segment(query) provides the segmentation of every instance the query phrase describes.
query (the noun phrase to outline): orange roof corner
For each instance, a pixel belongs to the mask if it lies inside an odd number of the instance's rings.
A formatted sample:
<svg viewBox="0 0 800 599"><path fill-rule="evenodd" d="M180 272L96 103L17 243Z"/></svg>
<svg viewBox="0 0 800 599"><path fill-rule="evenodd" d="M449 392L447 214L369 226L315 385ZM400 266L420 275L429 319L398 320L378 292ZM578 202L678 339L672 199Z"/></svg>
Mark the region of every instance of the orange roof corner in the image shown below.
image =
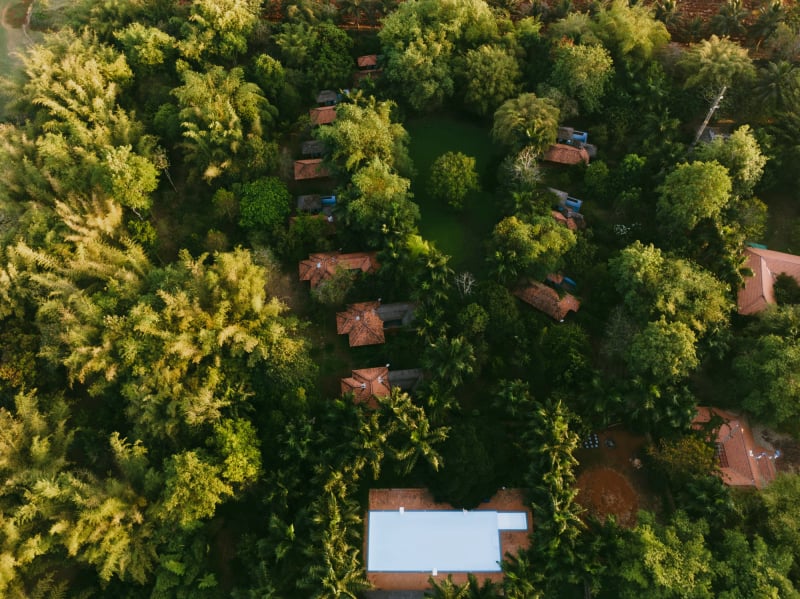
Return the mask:
<svg viewBox="0 0 800 599"><path fill-rule="evenodd" d="M753 247L746 247L744 251L746 258L746 266L753 272L753 276L745 279L744 286L739 291L737 297L737 305L739 313L743 315L750 315L761 311L769 305L776 303L773 285L778 274L785 274L792 277L800 283L800 256Z"/></svg>
<svg viewBox="0 0 800 599"><path fill-rule="evenodd" d="M580 301L575 297L569 293L559 296L558 292L545 284L537 282L533 282L527 286L516 290L512 293L522 300L556 320L561 322L570 311L577 312L580 307Z"/></svg>
<svg viewBox="0 0 800 599"><path fill-rule="evenodd" d="M369 68L373 68L377 66L377 54L372 54L370 55L362 55L357 58L357 65L360 69Z"/></svg>
<svg viewBox="0 0 800 599"><path fill-rule="evenodd" d="M322 106L311 109L309 113L311 124L315 126L330 124L336 120L336 106Z"/></svg>
<svg viewBox="0 0 800 599"><path fill-rule="evenodd" d="M591 159L586 149L582 147L579 148L571 145L557 143L550 146L543 158L546 161L562 164L575 165L582 162L588 164Z"/></svg>
<svg viewBox="0 0 800 599"><path fill-rule="evenodd" d="M296 160L294 163L294 179L295 181L330 177L331 174L328 168L323 164L323 159L319 158L309 159Z"/></svg>
<svg viewBox="0 0 800 599"><path fill-rule="evenodd" d="M722 423L714 432L721 477L724 483L731 486L763 488L775 479L776 471L774 461L777 456L775 452L757 444L747 419L743 416L717 408L699 406L691 427L698 429L710 422L714 416L721 418Z"/></svg>
<svg viewBox="0 0 800 599"><path fill-rule="evenodd" d="M351 377L341 378L341 391L343 395L352 391L355 403L366 403L371 409L377 409L378 405L375 397L385 397L391 394L391 387L389 381L389 372L388 367L376 367L364 369L353 370Z"/></svg>
<svg viewBox="0 0 800 599"><path fill-rule="evenodd" d="M337 334L348 334L350 347L354 347L381 344L385 343L384 324L377 312L380 302L375 301L371 302L364 302L348 305L347 310L336 314Z"/></svg>
<svg viewBox="0 0 800 599"><path fill-rule="evenodd" d="M308 280L312 288L317 287L322 281L331 278L338 268L349 270L359 270L363 272L375 272L380 266L376 259L376 252L365 252L345 254L340 254L333 252L310 253L309 258L300 262L298 267L300 281Z"/></svg>

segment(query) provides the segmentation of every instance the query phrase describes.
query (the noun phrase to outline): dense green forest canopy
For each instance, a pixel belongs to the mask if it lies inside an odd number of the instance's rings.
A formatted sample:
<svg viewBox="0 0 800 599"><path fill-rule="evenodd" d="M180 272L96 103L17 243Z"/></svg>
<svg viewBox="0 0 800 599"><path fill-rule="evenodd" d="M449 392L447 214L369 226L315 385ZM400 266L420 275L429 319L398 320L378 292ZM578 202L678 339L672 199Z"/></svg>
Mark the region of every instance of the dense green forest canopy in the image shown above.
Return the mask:
<svg viewBox="0 0 800 599"><path fill-rule="evenodd" d="M369 589L363 552L363 516L370 487L429 487L437 499L470 509L505 485L525 488L535 521L530 548L505 558L503 582L431 580L430 597L755 598L800 597L800 479L786 458L774 483L759 491L729 488L718 478L710 433L690 428L698 404L747 412L793 448L800 436L800 292L792 277L778 278L775 304L751 317L736 313L737 294L747 276L745 242L799 251L800 11L794 3L709 2L719 13L705 21L678 2L520 2L516 0L342 0L53 1L8 2L3 24L26 28L0 86L0 471L0 591L2 597L356 598ZM578 493L580 439L611 424L646 438L644 509L629 525L585 511ZM335 334L335 313L348 303L378 299L416 303L414 324L388 336L385 346L352 349ZM351 369L383 364L426 372L421 385L361 404L338 386ZM560 272L575 281L581 309L560 324L518 300L512 292ZM342 268L310 293L297 279L297 262L313 252L376 252L380 269L358 276ZM589 164L566 167L541 162L562 124L586 130L598 151ZM320 142L325 180L295 181L292 165L307 141ZM579 222L553 218L554 188L585 200ZM295 211L296 195L335 196L330 219ZM334 122L313 127L309 111L326 88L337 96ZM376 69L354 75L361 55L376 55ZM428 131L425 144L415 144L408 131Z"/></svg>

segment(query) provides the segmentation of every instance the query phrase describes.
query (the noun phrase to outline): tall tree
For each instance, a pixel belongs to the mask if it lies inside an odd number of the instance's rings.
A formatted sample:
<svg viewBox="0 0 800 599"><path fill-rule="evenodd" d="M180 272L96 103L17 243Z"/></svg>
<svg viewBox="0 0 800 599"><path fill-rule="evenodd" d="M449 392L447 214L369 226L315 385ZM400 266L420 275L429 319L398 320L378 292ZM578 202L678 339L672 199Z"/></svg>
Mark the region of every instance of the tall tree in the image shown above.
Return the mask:
<svg viewBox="0 0 800 599"><path fill-rule="evenodd" d="M503 103L495 113L492 135L495 140L515 151L519 151L524 147L530 147L542 154L551 144L555 144L559 117L559 108L548 99L538 97L532 93L526 93Z"/></svg>
<svg viewBox="0 0 800 599"><path fill-rule="evenodd" d="M368 164L376 158L401 174L409 173L412 165L407 151L408 135L402 125L392 120L393 101L378 101L371 97L364 105L356 103L342 103L337 106L337 118L331 125L317 130L316 136L327 144L330 154L330 159L338 168L351 173Z"/></svg>
<svg viewBox="0 0 800 599"><path fill-rule="evenodd" d="M181 73L183 84L171 92L177 99L187 159L203 179L211 181L227 173L233 174L252 173L251 166L260 166L257 161L262 150L261 137L274 112L258 86L245 80L243 69L238 67L228 70L218 66L214 66L201 73L187 69Z"/></svg>
<svg viewBox="0 0 800 599"><path fill-rule="evenodd" d="M716 219L729 201L732 185L727 169L716 161L708 162L695 161L697 162L679 164L672 172L668 174L659 190L660 194L657 206L657 214L661 224L664 228L678 234L691 232L703 219Z"/></svg>

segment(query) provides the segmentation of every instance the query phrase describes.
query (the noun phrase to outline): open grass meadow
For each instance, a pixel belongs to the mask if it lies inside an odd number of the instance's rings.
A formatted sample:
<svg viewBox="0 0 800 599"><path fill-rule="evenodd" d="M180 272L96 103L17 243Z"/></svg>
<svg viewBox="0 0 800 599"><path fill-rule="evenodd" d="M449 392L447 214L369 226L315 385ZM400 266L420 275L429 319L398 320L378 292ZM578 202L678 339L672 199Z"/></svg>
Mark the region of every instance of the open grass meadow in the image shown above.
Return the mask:
<svg viewBox="0 0 800 599"><path fill-rule="evenodd" d="M468 270L477 274L485 270L485 251L484 244L498 218L493 191L496 180L496 170L502 156L492 143L488 130L476 123L446 115L435 115L412 120L407 123L406 128L411 136L410 153L417 172L412 181L412 190L421 212L420 232L424 238L435 243L436 247L452 257L451 266L456 270ZM426 193L431 166L437 157L449 151L458 151L475 158L482 190L469 195L462 211L455 211L445 203L434 199Z"/></svg>

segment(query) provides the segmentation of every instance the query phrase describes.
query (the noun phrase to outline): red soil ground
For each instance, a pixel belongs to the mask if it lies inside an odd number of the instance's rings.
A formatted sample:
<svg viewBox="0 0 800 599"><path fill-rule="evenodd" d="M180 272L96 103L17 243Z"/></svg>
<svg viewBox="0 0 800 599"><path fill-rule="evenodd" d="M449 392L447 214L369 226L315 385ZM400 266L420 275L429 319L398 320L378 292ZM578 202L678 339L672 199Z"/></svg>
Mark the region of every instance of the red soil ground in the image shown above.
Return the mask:
<svg viewBox="0 0 800 599"><path fill-rule="evenodd" d="M579 490L577 501L587 510L588 514L603 522L609 516L613 516L619 525L632 528L636 523L636 516L639 504L636 493L626 478L618 472L610 468L600 467L585 471L577 478L577 486Z"/></svg>
<svg viewBox="0 0 800 599"><path fill-rule="evenodd" d="M579 462L578 476L576 481L579 492L576 500L587 509L588 514L602 520L609 515L614 515L618 523L625 526L634 526L636 522L636 514L639 509L658 511L661 507L659 499L651 490L647 478L649 474L646 467L634 468L634 460L643 458L646 439L642 436L633 435L619 428L613 428L598 433L599 441L599 448L577 450L575 455Z"/></svg>

